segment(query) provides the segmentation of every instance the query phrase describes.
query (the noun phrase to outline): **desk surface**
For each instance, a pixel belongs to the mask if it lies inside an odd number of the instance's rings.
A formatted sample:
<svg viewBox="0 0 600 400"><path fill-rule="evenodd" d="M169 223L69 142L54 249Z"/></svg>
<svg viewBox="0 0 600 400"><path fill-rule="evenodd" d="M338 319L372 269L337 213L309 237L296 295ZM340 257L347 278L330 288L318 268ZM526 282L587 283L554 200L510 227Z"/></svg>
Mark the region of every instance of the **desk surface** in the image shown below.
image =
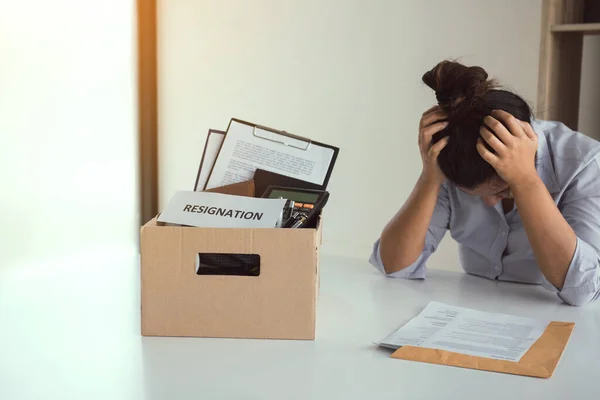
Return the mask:
<svg viewBox="0 0 600 400"><path fill-rule="evenodd" d="M483 398L487 399L536 398L544 399L597 398L600 378L600 304L575 309L561 303L551 294L536 286L495 282L463 274L431 270L426 281L391 280L381 277L366 261L321 257L321 290L318 305L317 338L315 342L224 339L169 338L142 338L139 333L139 276L136 256L111 255L84 263L72 262L0 276L0 399L49 399L278 399L401 399ZM553 377L547 380L390 359L391 352L372 344L418 313L431 300L490 311L577 322L572 337Z"/></svg>

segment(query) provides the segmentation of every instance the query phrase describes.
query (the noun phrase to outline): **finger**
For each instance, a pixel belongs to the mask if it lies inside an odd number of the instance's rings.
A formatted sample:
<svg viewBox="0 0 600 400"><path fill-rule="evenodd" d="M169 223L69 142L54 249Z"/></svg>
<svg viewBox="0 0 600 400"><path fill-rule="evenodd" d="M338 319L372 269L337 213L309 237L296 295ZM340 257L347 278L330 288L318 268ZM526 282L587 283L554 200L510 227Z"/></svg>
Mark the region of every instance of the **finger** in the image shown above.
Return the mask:
<svg viewBox="0 0 600 400"><path fill-rule="evenodd" d="M495 166L499 160L499 157L488 150L481 139L478 139L478 143L477 143L476 147L481 157L493 167L495 167Z"/></svg>
<svg viewBox="0 0 600 400"><path fill-rule="evenodd" d="M501 140L504 145L510 146L514 139L514 137L500 121L495 118L491 116L486 116L483 121L486 126Z"/></svg>
<svg viewBox="0 0 600 400"><path fill-rule="evenodd" d="M420 141L423 146L427 149L431 142L432 136L436 133L440 132L448 126L448 122L439 122L424 128L420 130Z"/></svg>
<svg viewBox="0 0 600 400"><path fill-rule="evenodd" d="M533 140L537 140L537 135L530 124L526 122L520 121L519 121L524 131L527 136L528 137Z"/></svg>
<svg viewBox="0 0 600 400"><path fill-rule="evenodd" d="M433 145L428 152L431 157L437 158L442 149L446 146L449 141L449 136L446 136Z"/></svg>
<svg viewBox="0 0 600 400"><path fill-rule="evenodd" d="M506 147L485 125L480 128L480 135L490 146L493 149L500 155L506 150Z"/></svg>
<svg viewBox="0 0 600 400"><path fill-rule="evenodd" d="M424 128L437 122L446 120L447 118L446 114L443 111L439 110L431 113L421 119L421 123L420 128Z"/></svg>
<svg viewBox="0 0 600 400"><path fill-rule="evenodd" d="M422 116L425 116L430 113L440 109L440 106L438 105L434 105L423 113Z"/></svg>
<svg viewBox="0 0 600 400"><path fill-rule="evenodd" d="M501 110L493 110L491 113L494 117L504 123L504 126L508 127L509 132L513 135L517 137L524 137L526 136L520 123L521 122L509 113L505 111Z"/></svg>

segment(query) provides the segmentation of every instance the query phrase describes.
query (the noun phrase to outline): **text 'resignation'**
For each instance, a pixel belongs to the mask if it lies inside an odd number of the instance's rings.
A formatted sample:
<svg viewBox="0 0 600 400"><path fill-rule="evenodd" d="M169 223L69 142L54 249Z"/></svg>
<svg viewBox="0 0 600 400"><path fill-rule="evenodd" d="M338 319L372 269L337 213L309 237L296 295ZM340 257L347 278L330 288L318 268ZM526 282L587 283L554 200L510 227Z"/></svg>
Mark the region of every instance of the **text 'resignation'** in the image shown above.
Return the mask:
<svg viewBox="0 0 600 400"><path fill-rule="evenodd" d="M247 211L229 209L217 207L213 207L193 205L188 204L184 206L183 211L186 212L200 213L220 216L239 219L252 220L261 220L264 214L262 213Z"/></svg>

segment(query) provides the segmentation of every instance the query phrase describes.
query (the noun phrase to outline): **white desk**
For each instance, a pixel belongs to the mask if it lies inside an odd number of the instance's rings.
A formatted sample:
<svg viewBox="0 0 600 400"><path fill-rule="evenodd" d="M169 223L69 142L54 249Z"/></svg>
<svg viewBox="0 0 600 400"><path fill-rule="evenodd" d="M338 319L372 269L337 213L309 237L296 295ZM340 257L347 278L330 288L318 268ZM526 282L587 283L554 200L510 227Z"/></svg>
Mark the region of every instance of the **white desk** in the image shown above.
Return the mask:
<svg viewBox="0 0 600 400"><path fill-rule="evenodd" d="M322 257L321 290L318 306L317 340L313 342L178 338L142 338L139 333L139 288L137 260L133 257L114 257L80 265L59 265L43 271L21 271L19 276L0 275L0 399L128 399L323 399L510 399L522 398L557 399L598 398L600 377L600 304L576 309L559 303L554 296L535 286L499 283L457 273L431 271L426 281L407 281L384 279L365 261ZM576 322L575 330L553 377L547 380L390 359L390 351L377 348L372 344L418 313L431 300L493 311Z"/></svg>

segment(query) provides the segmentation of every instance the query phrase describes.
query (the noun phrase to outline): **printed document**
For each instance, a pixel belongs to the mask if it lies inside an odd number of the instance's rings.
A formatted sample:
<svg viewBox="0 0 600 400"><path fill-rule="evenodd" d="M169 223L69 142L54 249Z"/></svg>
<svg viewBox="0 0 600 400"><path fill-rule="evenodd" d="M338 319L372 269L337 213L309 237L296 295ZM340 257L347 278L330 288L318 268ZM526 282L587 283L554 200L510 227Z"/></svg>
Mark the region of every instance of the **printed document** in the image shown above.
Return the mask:
<svg viewBox="0 0 600 400"><path fill-rule="evenodd" d="M321 185L324 183L334 155L334 149L297 139L288 137L236 121L232 121L229 127L205 189L210 189L252 179L257 168Z"/></svg>
<svg viewBox="0 0 600 400"><path fill-rule="evenodd" d="M542 335L550 321L485 312L453 306L437 302L430 302L421 313L382 341L381 346L396 349L404 345L442 350L474 356L518 362L534 343Z"/></svg>
<svg viewBox="0 0 600 400"><path fill-rule="evenodd" d="M217 157L221 145L226 133L212 130L210 130L206 142L202 164L198 174L198 178L195 189L196 191L200 191L204 190L208 177Z"/></svg>

